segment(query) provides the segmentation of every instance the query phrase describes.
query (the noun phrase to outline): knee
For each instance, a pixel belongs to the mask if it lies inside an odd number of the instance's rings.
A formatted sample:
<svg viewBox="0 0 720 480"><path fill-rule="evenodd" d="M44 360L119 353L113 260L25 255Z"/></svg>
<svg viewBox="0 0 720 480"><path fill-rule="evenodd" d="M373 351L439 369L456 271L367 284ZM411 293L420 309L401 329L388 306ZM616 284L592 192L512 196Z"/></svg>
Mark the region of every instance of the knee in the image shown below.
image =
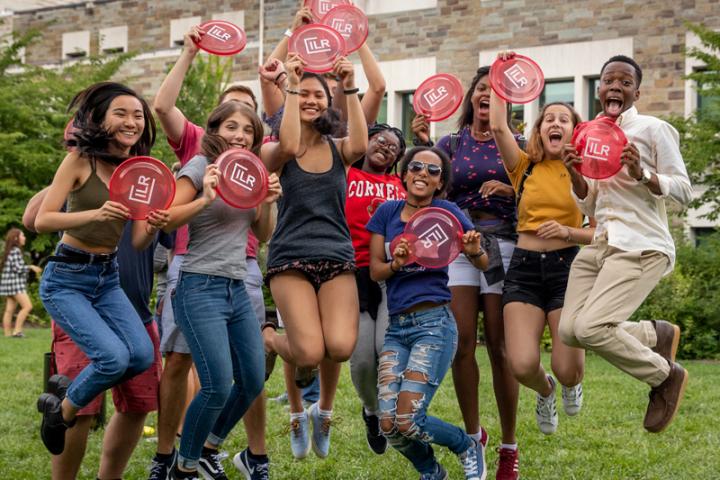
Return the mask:
<svg viewBox="0 0 720 480"><path fill-rule="evenodd" d="M603 326L589 326L583 322L576 322L573 329L573 335L576 343L584 347L589 347L598 346L602 343L603 333Z"/></svg>
<svg viewBox="0 0 720 480"><path fill-rule="evenodd" d="M525 358L509 359L509 364L514 377L521 383L525 384L533 379L538 370L539 364L539 358L529 357L523 357Z"/></svg>
<svg viewBox="0 0 720 480"><path fill-rule="evenodd" d="M387 437L391 437L397 433L394 416L390 415L382 416L379 423L380 425L380 430L383 435Z"/></svg>
<svg viewBox="0 0 720 480"><path fill-rule="evenodd" d="M192 358L190 354L187 354L175 352L171 352L165 356L165 365L163 371L163 376L167 376L173 379L182 379L187 378L187 375L192 365Z"/></svg>
<svg viewBox="0 0 720 480"><path fill-rule="evenodd" d="M29 314L33 309L33 308L32 304L28 304L27 306L21 308L20 312L25 314Z"/></svg>
<svg viewBox="0 0 720 480"><path fill-rule="evenodd" d="M582 381L584 374L584 369L581 365L575 368L566 366L559 366L557 367L553 365L552 369L558 382L565 386L574 386L578 384Z"/></svg>
<svg viewBox="0 0 720 480"><path fill-rule="evenodd" d="M424 415L408 414L406 415L399 415L400 418L396 418L395 424L398 434L411 440L423 441L427 441L427 439L423 429L425 416Z"/></svg>
<svg viewBox="0 0 720 480"><path fill-rule="evenodd" d="M128 366L128 370L135 373L141 373L150 368L153 364L155 359L155 353L153 344L148 337L146 341L140 342L140 344L135 346L134 350L129 357Z"/></svg>
<svg viewBox="0 0 720 480"><path fill-rule="evenodd" d="M470 335L466 335L464 336L460 336L458 340L458 344L455 359L456 362L461 361L475 361L475 353L477 344L477 340L474 336Z"/></svg>
<svg viewBox="0 0 720 480"><path fill-rule="evenodd" d="M342 346L335 345L327 348L327 355L333 362L341 363L346 361L352 356L354 344L350 346L346 345Z"/></svg>
<svg viewBox="0 0 720 480"><path fill-rule="evenodd" d="M96 367L97 371L104 376L113 379L118 379L125 375L129 367L130 361L130 352L125 348L117 348L112 351L104 352L97 362Z"/></svg>
<svg viewBox="0 0 720 480"><path fill-rule="evenodd" d="M562 342L567 345L571 346L576 344L577 340L575 335L574 322L570 319L563 316L559 322L558 331L559 336Z"/></svg>
<svg viewBox="0 0 720 480"><path fill-rule="evenodd" d="M313 368L319 365L319 363L324 359L324 349L322 345L299 345L292 349L293 359L295 366L302 368Z"/></svg>

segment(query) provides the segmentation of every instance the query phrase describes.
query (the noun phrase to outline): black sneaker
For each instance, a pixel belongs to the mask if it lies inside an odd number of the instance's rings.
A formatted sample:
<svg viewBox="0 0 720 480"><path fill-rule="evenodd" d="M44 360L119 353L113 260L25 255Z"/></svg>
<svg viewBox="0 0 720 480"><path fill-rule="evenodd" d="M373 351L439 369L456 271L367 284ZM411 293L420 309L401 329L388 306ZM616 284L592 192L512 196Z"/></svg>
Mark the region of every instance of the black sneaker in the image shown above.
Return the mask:
<svg viewBox="0 0 720 480"><path fill-rule="evenodd" d="M156 454L152 461L148 480L168 480L170 477L170 473L177 459L177 450L173 448L173 452L167 456L163 455L162 459Z"/></svg>
<svg viewBox="0 0 720 480"><path fill-rule="evenodd" d="M380 431L379 424L379 418L374 415L367 415L363 406L362 411L362 416L366 429L366 437L368 445L373 452L379 455L384 454L389 446L386 438Z"/></svg>
<svg viewBox="0 0 720 480"><path fill-rule="evenodd" d="M201 455L198 464L198 471L205 479L220 480L229 480L220 461L225 457L216 450L203 447Z"/></svg>
<svg viewBox="0 0 720 480"><path fill-rule="evenodd" d="M67 390L72 382L67 376L56 374L51 376L48 380L47 385L47 393L53 394L57 397L62 401L65 398Z"/></svg>
<svg viewBox="0 0 720 480"><path fill-rule="evenodd" d="M168 476L169 480L200 480L200 477L197 471L190 472L186 472L180 471L176 464L171 470L169 477Z"/></svg>
<svg viewBox="0 0 720 480"><path fill-rule="evenodd" d="M38 411L43 414L40 431L42 440L49 452L54 455L59 455L64 451L65 437L65 431L75 423L74 421L68 424L63 420L61 405L62 401L55 395L48 393L42 393L38 399L37 404Z"/></svg>
<svg viewBox="0 0 720 480"><path fill-rule="evenodd" d="M233 457L233 462L240 472L242 472L246 480L269 480L269 462L267 461L263 462L254 460L249 453L249 448L247 448Z"/></svg>

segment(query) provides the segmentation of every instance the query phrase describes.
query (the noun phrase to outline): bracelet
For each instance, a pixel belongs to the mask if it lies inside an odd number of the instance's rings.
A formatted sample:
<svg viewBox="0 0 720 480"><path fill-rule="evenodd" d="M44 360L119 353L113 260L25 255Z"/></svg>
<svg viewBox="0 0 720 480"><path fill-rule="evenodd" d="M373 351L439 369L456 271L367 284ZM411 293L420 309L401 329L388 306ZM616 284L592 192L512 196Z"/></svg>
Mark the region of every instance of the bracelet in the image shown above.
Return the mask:
<svg viewBox="0 0 720 480"><path fill-rule="evenodd" d="M359 88L352 88L354 89L343 90L343 94L345 95L349 95L356 94L359 92Z"/></svg>
<svg viewBox="0 0 720 480"><path fill-rule="evenodd" d="M466 257L470 259L473 259L481 257L486 254L485 250L481 248L478 253L468 255L467 253L466 256Z"/></svg>
<svg viewBox="0 0 720 480"><path fill-rule="evenodd" d="M284 31L284 36L291 38L293 34L293 31L290 29L286 29L285 33Z"/></svg>
<svg viewBox="0 0 720 480"><path fill-rule="evenodd" d="M294 90L287 88L285 90L287 94L295 95L299 95L300 92L298 90Z"/></svg>
<svg viewBox="0 0 720 480"><path fill-rule="evenodd" d="M277 86L278 81L279 82L282 75L286 75L287 77L287 73L285 71L281 71L283 72L278 73L274 80L274 82Z"/></svg>
<svg viewBox="0 0 720 480"><path fill-rule="evenodd" d="M566 239L565 238L566 243L570 243L572 240L571 231L569 227L567 227L568 229L568 233Z"/></svg>
<svg viewBox="0 0 720 480"><path fill-rule="evenodd" d="M393 261L389 262L389 264L391 272L396 273L398 273L399 270L395 270L393 267Z"/></svg>

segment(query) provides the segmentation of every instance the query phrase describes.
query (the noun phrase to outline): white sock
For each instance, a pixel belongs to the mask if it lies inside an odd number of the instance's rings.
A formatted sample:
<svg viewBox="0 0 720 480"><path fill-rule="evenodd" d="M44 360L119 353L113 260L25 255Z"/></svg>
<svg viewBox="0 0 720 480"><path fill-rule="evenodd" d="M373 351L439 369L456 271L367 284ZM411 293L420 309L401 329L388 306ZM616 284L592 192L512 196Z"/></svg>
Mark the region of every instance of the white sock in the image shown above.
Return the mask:
<svg viewBox="0 0 720 480"><path fill-rule="evenodd" d="M509 444L501 443L501 449L506 449L510 450L515 451L519 448L518 447L517 443L511 444Z"/></svg>
<svg viewBox="0 0 720 480"><path fill-rule="evenodd" d="M298 419L303 418L306 416L306 412L304 410L303 412L291 413L290 414L290 421Z"/></svg>
<svg viewBox="0 0 720 480"><path fill-rule="evenodd" d="M319 415L319 416L326 417L331 417L333 412L333 410L324 410L320 409L319 404L317 408Z"/></svg>
<svg viewBox="0 0 720 480"><path fill-rule="evenodd" d="M482 434L481 430L480 432L473 434L468 434L470 437L478 443L481 441Z"/></svg>

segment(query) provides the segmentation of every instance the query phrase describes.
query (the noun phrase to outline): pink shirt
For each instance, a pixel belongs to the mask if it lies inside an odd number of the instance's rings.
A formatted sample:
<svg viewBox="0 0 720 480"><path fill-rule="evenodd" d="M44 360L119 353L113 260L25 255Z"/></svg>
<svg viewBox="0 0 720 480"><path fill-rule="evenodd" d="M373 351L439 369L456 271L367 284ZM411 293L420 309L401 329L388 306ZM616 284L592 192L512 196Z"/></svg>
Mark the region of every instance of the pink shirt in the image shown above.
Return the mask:
<svg viewBox="0 0 720 480"><path fill-rule="evenodd" d="M200 152L202 138L205 132L203 128L192 123L186 117L182 135L178 144L174 144L168 137L168 142L175 153L182 166ZM177 229L176 234L174 254L179 255L186 254L189 240L188 229L187 224ZM249 231L247 247L246 251L247 257L256 258L259 241L251 231Z"/></svg>

